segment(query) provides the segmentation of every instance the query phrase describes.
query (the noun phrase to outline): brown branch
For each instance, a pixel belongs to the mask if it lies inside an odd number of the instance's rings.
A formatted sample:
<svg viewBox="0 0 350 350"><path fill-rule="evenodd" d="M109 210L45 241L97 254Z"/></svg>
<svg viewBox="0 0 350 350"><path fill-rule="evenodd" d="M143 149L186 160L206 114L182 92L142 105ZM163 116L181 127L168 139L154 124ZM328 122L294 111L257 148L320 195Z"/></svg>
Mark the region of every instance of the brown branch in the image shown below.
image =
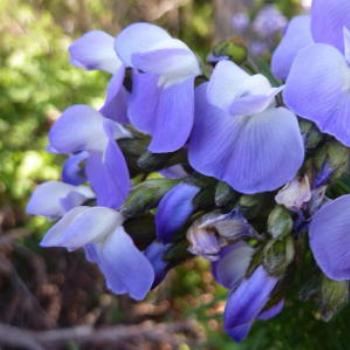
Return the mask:
<svg viewBox="0 0 350 350"><path fill-rule="evenodd" d="M0 324L0 345L6 345L15 346L30 350L43 350L55 344L64 344L69 341L73 341L80 344L87 343L93 344L100 343L114 343L134 339L146 340L154 342L166 342L174 346L179 345L180 341L178 337L178 333L186 334L198 340L200 334L197 323L190 321L167 324L156 324L152 322L146 322L140 325L122 326L111 326L98 329L88 326L83 326L71 328L46 331L33 331L22 329L16 327Z"/></svg>

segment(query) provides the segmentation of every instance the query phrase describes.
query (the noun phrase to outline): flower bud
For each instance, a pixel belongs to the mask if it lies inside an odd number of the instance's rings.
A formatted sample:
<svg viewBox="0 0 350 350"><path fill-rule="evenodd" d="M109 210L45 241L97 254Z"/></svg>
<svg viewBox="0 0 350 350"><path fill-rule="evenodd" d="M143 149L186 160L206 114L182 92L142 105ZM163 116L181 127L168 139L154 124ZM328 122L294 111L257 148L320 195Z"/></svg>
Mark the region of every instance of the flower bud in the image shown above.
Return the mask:
<svg viewBox="0 0 350 350"><path fill-rule="evenodd" d="M271 212L268 218L268 233L270 233L273 238L278 238L280 237L289 235L291 233L293 226L293 221L291 216L288 211L281 206L276 206Z"/></svg>
<svg viewBox="0 0 350 350"><path fill-rule="evenodd" d="M247 49L242 42L241 43L238 39L234 38L234 39L227 41L222 41L215 45L211 54L211 61L215 61L215 58L219 58L226 57L231 60L238 64L242 63L246 60L247 56Z"/></svg>
<svg viewBox="0 0 350 350"><path fill-rule="evenodd" d="M268 273L275 276L279 276L283 275L287 268L294 258L294 248L293 241L291 237L287 237L283 239L276 239L269 241L263 250L263 264L265 268Z"/></svg>
<svg viewBox="0 0 350 350"><path fill-rule="evenodd" d="M154 207L155 207L158 202L163 195L175 185L179 182L177 180L163 179L155 179L146 181L138 185L133 189L126 202L121 210L124 216L128 218L137 216Z"/></svg>
<svg viewBox="0 0 350 350"><path fill-rule="evenodd" d="M316 316L327 322L331 320L348 302L349 298L349 281L335 281L324 277L322 281L321 294L321 300L319 312Z"/></svg>
<svg viewBox="0 0 350 350"><path fill-rule="evenodd" d="M184 154L180 151L172 153L153 153L146 151L139 157L137 161L137 165L143 170L150 172L160 170L171 166L181 162L184 158Z"/></svg>
<svg viewBox="0 0 350 350"><path fill-rule="evenodd" d="M256 195L242 195L239 200L239 208L241 213L248 219L253 219L257 217L259 215L267 215L266 211L270 208L271 203L270 202L270 198L267 196L263 194L258 194Z"/></svg>
<svg viewBox="0 0 350 350"><path fill-rule="evenodd" d="M238 193L233 190L229 185L224 182L219 182L216 187L215 192L215 202L216 206L221 207L229 206L230 205L234 205L235 203L238 199Z"/></svg>

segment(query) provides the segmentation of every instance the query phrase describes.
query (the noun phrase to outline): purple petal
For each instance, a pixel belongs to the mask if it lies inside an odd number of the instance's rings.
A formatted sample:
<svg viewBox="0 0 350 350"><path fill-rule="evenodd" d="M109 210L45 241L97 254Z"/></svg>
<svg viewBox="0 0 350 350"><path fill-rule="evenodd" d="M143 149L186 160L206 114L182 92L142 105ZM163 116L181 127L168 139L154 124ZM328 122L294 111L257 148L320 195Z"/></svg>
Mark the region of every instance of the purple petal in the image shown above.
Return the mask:
<svg viewBox="0 0 350 350"><path fill-rule="evenodd" d="M350 70L343 56L334 48L328 45L322 44L315 44L302 50L293 63L286 85L284 92L284 98L286 105L297 114L316 123L319 128L324 132L332 135L346 145L350 146L350 129L348 126L350 122Z"/></svg>
<svg viewBox="0 0 350 350"><path fill-rule="evenodd" d="M249 79L249 74L244 71L237 65L232 62L223 60L225 61L221 61L216 65L209 82L207 90L208 97L208 101L212 104L223 109L227 109L231 104L236 96L239 89L243 81Z"/></svg>
<svg viewBox="0 0 350 350"><path fill-rule="evenodd" d="M86 199L91 198L93 195L87 187L85 192L83 187L77 187L58 181L49 181L37 186L30 199L27 205L26 212L32 215L41 215L50 218L57 218L63 216L65 212L76 206L81 205Z"/></svg>
<svg viewBox="0 0 350 350"><path fill-rule="evenodd" d="M253 323L261 312L269 300L270 296L278 281L278 279L268 275L264 268L260 266L255 271L248 279L244 280L236 290L230 294L225 310L224 321L225 329L233 339L239 342L245 339L249 332Z"/></svg>
<svg viewBox="0 0 350 350"><path fill-rule="evenodd" d="M348 64L350 64L350 30L344 27L344 47L345 57L347 61Z"/></svg>
<svg viewBox="0 0 350 350"><path fill-rule="evenodd" d="M89 70L102 70L113 74L121 67L121 63L114 50L114 38L110 35L102 31L96 30L87 33L77 40L72 43L69 48L71 63L76 66L82 68Z"/></svg>
<svg viewBox="0 0 350 350"><path fill-rule="evenodd" d="M77 207L70 211L50 229L41 244L41 246L47 247L49 246L64 247L71 251L82 247L90 243L104 239L109 234L114 231L117 227L122 225L123 219L120 213L108 208L100 207Z"/></svg>
<svg viewBox="0 0 350 350"><path fill-rule="evenodd" d="M293 18L289 24L286 32L282 40L274 52L272 57L271 68L273 73L277 78L282 80L286 80L293 62L300 50L314 43L311 32L311 20L310 16L298 16Z"/></svg>
<svg viewBox="0 0 350 350"><path fill-rule="evenodd" d="M223 111L209 104L206 99L206 84L197 89L195 122L189 145L189 162L198 171L205 175L214 177L226 182L236 190L243 193L255 193L275 190L294 178L304 159L304 151L303 142L296 117L290 112L284 108L271 108L262 113L252 116L246 116L234 117Z"/></svg>
<svg viewBox="0 0 350 350"><path fill-rule="evenodd" d="M262 312L260 314L258 317L258 320L266 321L271 319L275 317L279 314L280 314L284 307L284 299L281 300L281 301L274 305L270 308L269 309Z"/></svg>
<svg viewBox="0 0 350 350"><path fill-rule="evenodd" d="M194 98L194 79L190 78L180 83L164 88L157 87L157 76L148 73L144 74L135 72L133 89L129 103L129 117L133 125L140 130L151 135L152 139L149 150L154 153L163 153L176 151L185 144L191 131L193 122Z"/></svg>
<svg viewBox="0 0 350 350"><path fill-rule="evenodd" d="M347 0L313 0L311 13L312 13L311 27L313 36L315 41L332 45L339 49L342 52L344 52L343 27L350 27L350 2Z"/></svg>
<svg viewBox="0 0 350 350"><path fill-rule="evenodd" d="M182 165L175 165L168 168L166 168L160 171L160 174L167 178L172 179L180 179L185 177L188 176Z"/></svg>
<svg viewBox="0 0 350 350"><path fill-rule="evenodd" d="M136 300L142 300L150 290L154 281L154 272L151 264L142 252L139 251L128 234L124 231L123 227L119 227L115 232L108 236L101 249L99 265L106 279L107 285L112 291L118 294L127 292L130 296Z"/></svg>
<svg viewBox="0 0 350 350"><path fill-rule="evenodd" d="M217 282L224 286L225 288L230 289L234 289L237 285L244 277L251 260L251 258L254 252L254 249L244 242L242 241L237 243L233 244L222 249L219 260L215 261L212 266L213 270L213 274Z"/></svg>
<svg viewBox="0 0 350 350"><path fill-rule="evenodd" d="M107 96L104 104L100 110L101 114L107 118L117 121L124 124L128 123L127 112L127 100L128 94L126 90L123 85L124 75L125 77L125 71L123 67L120 69L113 75L108 85L107 92Z"/></svg>
<svg viewBox="0 0 350 350"><path fill-rule="evenodd" d="M159 203L155 219L156 226L157 238L164 243L168 243L172 241L174 235L185 223L194 210L192 200L199 191L199 188L193 185L182 183L181 184L174 186L170 191L165 194Z"/></svg>
<svg viewBox="0 0 350 350"><path fill-rule="evenodd" d="M350 221L350 195L345 195L326 204L319 210L315 214L312 219L309 230L310 246L317 263L326 276L334 280L350 280L350 237L349 233Z"/></svg>
<svg viewBox="0 0 350 350"><path fill-rule="evenodd" d="M148 51L161 42L165 40L171 39L171 36L163 29L158 26L152 24L146 23L136 23L128 26L119 34L117 36L115 40L115 49L118 55L127 66L132 67L132 55L136 53Z"/></svg>
<svg viewBox="0 0 350 350"><path fill-rule="evenodd" d="M114 141L110 140L103 155L95 152L91 154L86 163L86 171L87 177L92 187L96 194L97 200L97 205L112 208L119 208L126 198L129 192L131 186L129 173L126 161L120 149Z"/></svg>
<svg viewBox="0 0 350 350"><path fill-rule="evenodd" d="M83 151L103 151L107 142L107 137L104 130L103 119L102 115L87 105L75 105L66 109L61 116L52 127L49 134L50 145L58 152L63 153L73 153Z"/></svg>
<svg viewBox="0 0 350 350"><path fill-rule="evenodd" d="M81 163L85 161L88 157L88 152L83 151L76 154L72 155L64 162L62 172L62 180L66 183L73 185L80 185L86 181L84 171L82 168Z"/></svg>

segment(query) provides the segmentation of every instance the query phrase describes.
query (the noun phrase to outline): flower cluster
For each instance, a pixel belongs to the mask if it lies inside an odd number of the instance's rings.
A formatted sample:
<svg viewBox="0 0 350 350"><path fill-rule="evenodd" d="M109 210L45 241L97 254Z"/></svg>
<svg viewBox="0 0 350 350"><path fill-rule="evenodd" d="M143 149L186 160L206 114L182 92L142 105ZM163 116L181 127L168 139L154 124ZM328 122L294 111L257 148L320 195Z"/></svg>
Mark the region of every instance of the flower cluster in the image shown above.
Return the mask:
<svg viewBox="0 0 350 350"><path fill-rule="evenodd" d="M42 247L64 247L70 251L83 248L87 259L98 265L105 278L107 287L115 294L127 294L139 301L163 280L169 270L189 257L200 256L210 261L214 278L229 291L224 317L225 330L236 342L245 339L256 320L268 320L283 310L287 291L300 280L293 281L293 276L309 271L316 283L308 293L321 300L321 315L327 319L337 312L347 299L350 274L350 195L329 199L333 184L348 173L350 136L350 2L346 0L313 0L311 15L293 18L272 59L272 71L276 78L287 81L280 86L255 70L248 60L240 66L224 56L212 65L202 63L187 45L156 25L141 22L128 26L115 37L100 31L88 32L70 46L71 64L89 70L101 70L111 74L104 105L98 111L84 104L68 107L52 127L49 136L49 151L67 155L62 172L62 181L51 181L38 186L28 204L27 211L34 215L42 215L57 221L41 241Z"/></svg>

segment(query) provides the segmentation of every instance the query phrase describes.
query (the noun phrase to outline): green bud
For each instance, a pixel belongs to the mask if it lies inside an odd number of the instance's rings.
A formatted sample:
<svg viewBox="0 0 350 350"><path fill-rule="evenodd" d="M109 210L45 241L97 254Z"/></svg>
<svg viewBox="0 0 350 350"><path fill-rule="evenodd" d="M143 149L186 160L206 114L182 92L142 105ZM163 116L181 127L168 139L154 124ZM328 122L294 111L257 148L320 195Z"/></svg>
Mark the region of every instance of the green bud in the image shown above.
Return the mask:
<svg viewBox="0 0 350 350"><path fill-rule="evenodd" d="M156 206L161 197L175 185L178 183L178 180L164 179L160 179L148 180L134 187L132 191L121 210L122 214L127 218L135 217Z"/></svg>
<svg viewBox="0 0 350 350"><path fill-rule="evenodd" d="M181 151L170 153L153 153L146 151L141 155L137 161L137 165L143 170L148 171L146 172L151 172L163 169L170 166L181 163L186 161L186 157L183 151Z"/></svg>
<svg viewBox="0 0 350 350"><path fill-rule="evenodd" d="M273 202L273 198L268 195L262 194L255 195L242 195L239 200L239 208L242 214L248 219L253 219L260 215L265 216L269 215L266 212L270 207Z"/></svg>
<svg viewBox="0 0 350 350"><path fill-rule="evenodd" d="M176 265L191 257L192 257L192 255L188 250L188 243L185 239L171 246L164 256L163 260L169 262L173 265Z"/></svg>
<svg viewBox="0 0 350 350"><path fill-rule="evenodd" d="M314 124L310 122L305 120L301 120L300 122L300 126L303 137L304 135L305 145L307 150L312 150L316 148L320 143L321 142L323 137L322 133L318 130Z"/></svg>
<svg viewBox="0 0 350 350"><path fill-rule="evenodd" d="M196 210L213 208L215 205L215 186L208 186L206 187L201 189L199 193L194 197L193 202L194 207Z"/></svg>
<svg viewBox="0 0 350 350"><path fill-rule="evenodd" d="M217 57L226 56L233 61L238 64L240 64L244 62L247 58L247 49L242 42L241 42L234 38L234 39L227 41L222 41L215 45L213 49L212 54Z"/></svg>
<svg viewBox="0 0 350 350"><path fill-rule="evenodd" d="M293 222L292 218L290 214L286 209L281 206L276 206L271 212L268 218L268 233L270 233L273 238L276 238L289 235L291 233L293 226Z"/></svg>
<svg viewBox="0 0 350 350"><path fill-rule="evenodd" d="M263 250L263 264L267 272L272 275L279 276L284 274L287 268L294 259L294 245L293 241L291 237L286 237L283 239L276 239L269 241Z"/></svg>
<svg viewBox="0 0 350 350"><path fill-rule="evenodd" d="M322 281L321 292L321 300L319 312L316 316L327 322L331 320L348 302L349 298L349 281L335 281L324 277Z"/></svg>
<svg viewBox="0 0 350 350"><path fill-rule="evenodd" d="M239 194L232 189L229 185L224 182L219 182L216 187L215 192L215 202L216 206L220 207L224 207L230 205L234 205L238 199L239 195Z"/></svg>

